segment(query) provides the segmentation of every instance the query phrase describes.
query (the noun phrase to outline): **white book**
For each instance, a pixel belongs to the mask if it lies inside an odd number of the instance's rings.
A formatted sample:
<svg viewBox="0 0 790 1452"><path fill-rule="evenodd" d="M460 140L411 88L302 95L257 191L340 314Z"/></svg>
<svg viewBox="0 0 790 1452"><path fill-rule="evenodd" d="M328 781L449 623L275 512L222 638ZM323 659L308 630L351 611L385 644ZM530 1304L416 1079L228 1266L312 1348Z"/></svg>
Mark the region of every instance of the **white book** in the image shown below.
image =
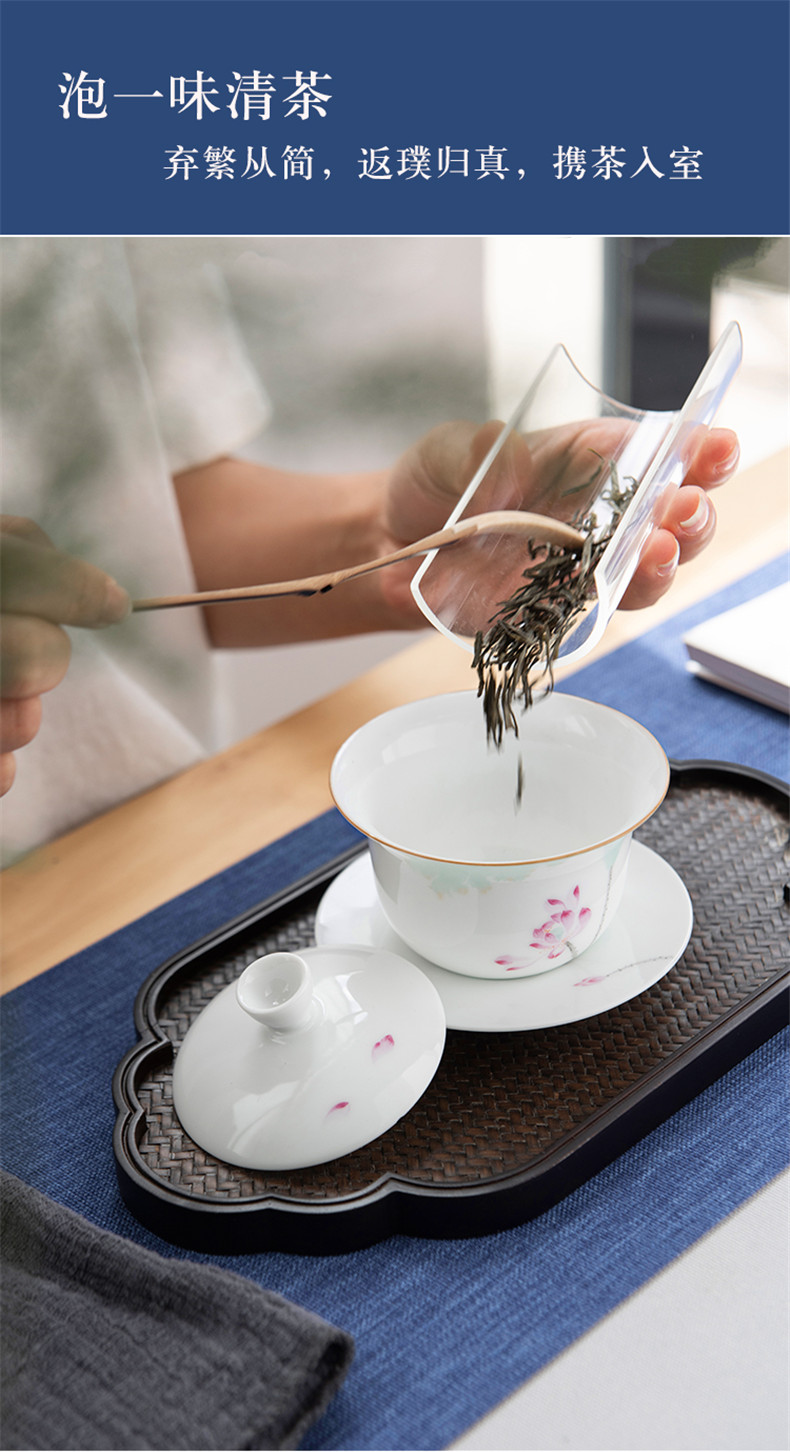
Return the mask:
<svg viewBox="0 0 790 1452"><path fill-rule="evenodd" d="M683 637L689 655L688 668L703 678L790 714L790 582L707 621L694 628Z"/></svg>

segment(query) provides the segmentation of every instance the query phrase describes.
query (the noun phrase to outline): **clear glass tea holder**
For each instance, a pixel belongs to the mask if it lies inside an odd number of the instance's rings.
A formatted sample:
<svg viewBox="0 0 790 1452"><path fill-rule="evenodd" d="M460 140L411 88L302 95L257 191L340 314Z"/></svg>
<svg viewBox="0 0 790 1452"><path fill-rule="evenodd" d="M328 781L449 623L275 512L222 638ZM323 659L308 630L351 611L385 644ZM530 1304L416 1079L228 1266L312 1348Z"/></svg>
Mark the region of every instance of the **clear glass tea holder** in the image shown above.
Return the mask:
<svg viewBox="0 0 790 1452"><path fill-rule="evenodd" d="M558 656L565 663L585 656L599 642L631 579L649 533L664 513L671 493L679 486L742 359L742 338L737 322L727 326L681 409L668 412L639 411L610 398L584 378L562 344L555 347L509 421L499 431L445 523L449 524L489 510L522 509L585 526L595 541L605 537L622 507L622 490L633 494L594 571L594 589L583 611L560 644ZM488 629L502 604L512 596L530 563L530 550L517 535L483 534L463 543L429 553L412 579L412 592L425 617L442 633L471 652L476 633Z"/></svg>

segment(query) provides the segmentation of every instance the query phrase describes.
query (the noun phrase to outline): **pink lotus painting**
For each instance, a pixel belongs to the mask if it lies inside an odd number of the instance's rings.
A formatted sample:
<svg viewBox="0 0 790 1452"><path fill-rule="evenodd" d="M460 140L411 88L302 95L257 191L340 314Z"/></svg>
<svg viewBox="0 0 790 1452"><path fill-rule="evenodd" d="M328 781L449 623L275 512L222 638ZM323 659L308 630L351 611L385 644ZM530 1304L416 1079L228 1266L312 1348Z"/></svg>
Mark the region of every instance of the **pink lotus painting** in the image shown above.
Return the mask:
<svg viewBox="0 0 790 1452"><path fill-rule="evenodd" d="M557 959L573 946L572 940L584 930L591 917L591 908L580 906L581 898L580 887L578 883L572 890L569 901L556 898L546 899L547 907L553 910L545 921L533 930L529 946L533 953L550 960ZM508 955L494 959L497 965L505 968L508 973L532 966L536 957L515 958Z"/></svg>

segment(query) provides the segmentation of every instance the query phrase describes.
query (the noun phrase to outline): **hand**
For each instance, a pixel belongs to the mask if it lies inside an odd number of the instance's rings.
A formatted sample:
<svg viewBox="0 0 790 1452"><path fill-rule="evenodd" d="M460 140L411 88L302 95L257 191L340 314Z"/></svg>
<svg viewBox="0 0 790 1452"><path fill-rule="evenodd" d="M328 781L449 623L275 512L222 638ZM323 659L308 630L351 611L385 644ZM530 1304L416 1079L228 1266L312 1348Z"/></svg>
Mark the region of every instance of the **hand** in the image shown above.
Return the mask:
<svg viewBox="0 0 790 1452"><path fill-rule="evenodd" d="M594 420L528 437L512 434L474 498L476 509L524 508L569 519L584 503L584 484L595 475L598 455L608 458L622 439L623 423L617 420ZM429 433L403 456L391 473L385 511L384 552L441 527L503 427L495 420L479 428L464 422L443 425ZM680 487L672 495L660 525L653 529L642 551L639 564L620 605L622 609L641 608L654 603L668 590L679 564L694 558L714 537L716 518L709 491L725 482L736 470L740 451L736 435L728 429L701 430ZM412 566L403 565L381 572L382 587L392 605L407 609Z"/></svg>
<svg viewBox="0 0 790 1452"><path fill-rule="evenodd" d="M15 774L14 752L32 741L39 728L42 714L41 695L57 686L66 674L72 646L63 625L98 627L118 622L130 611L130 601L126 592L101 570L57 550L44 532L31 520L3 515L0 519L0 608L3 642L0 654L0 796L10 790Z"/></svg>

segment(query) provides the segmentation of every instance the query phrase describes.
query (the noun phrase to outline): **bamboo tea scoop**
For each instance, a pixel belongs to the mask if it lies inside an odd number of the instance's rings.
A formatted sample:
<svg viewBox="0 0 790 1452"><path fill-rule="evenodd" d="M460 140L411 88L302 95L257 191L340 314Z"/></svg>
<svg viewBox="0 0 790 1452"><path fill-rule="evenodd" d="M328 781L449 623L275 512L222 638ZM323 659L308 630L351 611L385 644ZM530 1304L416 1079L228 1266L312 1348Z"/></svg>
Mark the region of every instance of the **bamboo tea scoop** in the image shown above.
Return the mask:
<svg viewBox="0 0 790 1452"><path fill-rule="evenodd" d="M522 511L500 511L479 514L460 521L394 552L373 560L325 574L294 580L173 596L142 599L133 602L134 612L292 595L307 597L328 592L343 582L403 560L470 539L479 534L496 532L511 535L522 535L525 539L579 548L584 544L584 537L578 530L558 520Z"/></svg>

